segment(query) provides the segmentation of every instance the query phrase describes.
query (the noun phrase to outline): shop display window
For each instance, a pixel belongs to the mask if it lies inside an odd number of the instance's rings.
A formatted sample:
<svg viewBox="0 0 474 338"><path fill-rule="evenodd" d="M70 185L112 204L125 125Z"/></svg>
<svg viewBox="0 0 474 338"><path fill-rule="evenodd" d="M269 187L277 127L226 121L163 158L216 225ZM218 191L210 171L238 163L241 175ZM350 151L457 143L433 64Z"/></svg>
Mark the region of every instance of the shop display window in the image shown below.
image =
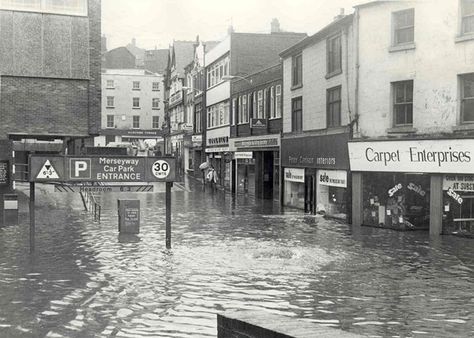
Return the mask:
<svg viewBox="0 0 474 338"><path fill-rule="evenodd" d="M445 175L443 185L443 234L453 234L471 237L474 237L474 175Z"/></svg>
<svg viewBox="0 0 474 338"><path fill-rule="evenodd" d="M254 195L255 193L255 159L238 159L237 166L237 192L242 193Z"/></svg>
<svg viewBox="0 0 474 338"><path fill-rule="evenodd" d="M401 230L429 229L430 203L430 176L422 174L380 173L365 173L363 179L363 197L364 201L363 206L363 221L364 225L377 226Z"/></svg>
<svg viewBox="0 0 474 338"><path fill-rule="evenodd" d="M305 187L304 183L296 182L289 181L285 180L284 185L284 206L292 207L304 210L305 204Z"/></svg>

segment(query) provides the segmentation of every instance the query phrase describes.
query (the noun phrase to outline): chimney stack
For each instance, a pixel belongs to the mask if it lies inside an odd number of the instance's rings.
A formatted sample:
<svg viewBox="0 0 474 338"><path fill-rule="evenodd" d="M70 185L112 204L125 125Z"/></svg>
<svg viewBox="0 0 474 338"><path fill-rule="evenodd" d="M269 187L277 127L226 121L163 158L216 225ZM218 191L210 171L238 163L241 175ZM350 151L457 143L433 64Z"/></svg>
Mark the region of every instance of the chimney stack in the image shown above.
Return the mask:
<svg viewBox="0 0 474 338"><path fill-rule="evenodd" d="M281 32L279 20L277 18L273 18L271 22L271 33L277 33Z"/></svg>
<svg viewBox="0 0 474 338"><path fill-rule="evenodd" d="M340 8L340 11L338 15L334 17L334 21L341 19L345 16L344 12L344 8Z"/></svg>

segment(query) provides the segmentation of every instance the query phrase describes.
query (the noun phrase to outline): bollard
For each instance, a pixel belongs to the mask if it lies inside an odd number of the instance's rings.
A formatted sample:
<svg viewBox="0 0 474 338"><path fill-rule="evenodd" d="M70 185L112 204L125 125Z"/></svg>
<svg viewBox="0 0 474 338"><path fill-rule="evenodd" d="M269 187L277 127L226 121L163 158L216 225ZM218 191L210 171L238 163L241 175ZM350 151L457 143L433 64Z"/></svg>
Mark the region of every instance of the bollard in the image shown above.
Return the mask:
<svg viewBox="0 0 474 338"><path fill-rule="evenodd" d="M18 195L14 194L4 194L3 197L3 224L6 225L17 225L19 220L18 219Z"/></svg>

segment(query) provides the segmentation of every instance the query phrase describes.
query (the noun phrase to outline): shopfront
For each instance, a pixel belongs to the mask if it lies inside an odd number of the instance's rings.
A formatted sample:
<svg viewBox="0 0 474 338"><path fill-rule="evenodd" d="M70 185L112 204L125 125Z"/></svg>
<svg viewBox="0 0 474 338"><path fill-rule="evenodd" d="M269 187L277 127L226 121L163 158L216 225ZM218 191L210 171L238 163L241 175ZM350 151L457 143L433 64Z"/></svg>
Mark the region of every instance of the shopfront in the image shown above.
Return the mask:
<svg viewBox="0 0 474 338"><path fill-rule="evenodd" d="M431 234L450 233L473 234L474 214L474 139L442 139L440 140L418 140L355 142L349 142L349 154L352 172L353 194L353 224L360 225L376 226L400 230L430 230Z"/></svg>
<svg viewBox="0 0 474 338"><path fill-rule="evenodd" d="M279 159L280 137L279 133L274 135L265 135L235 138L230 140L231 149L234 153L235 191L239 193L247 193L261 199L274 199L279 200L280 171Z"/></svg>
<svg viewBox="0 0 474 338"><path fill-rule="evenodd" d="M207 130L206 141L206 155L207 159L215 169L218 176L218 184L226 189L230 189L231 185L231 177L230 173L231 167L230 151L229 146L229 127L224 128Z"/></svg>
<svg viewBox="0 0 474 338"><path fill-rule="evenodd" d="M282 138L281 162L284 169L282 202L284 206L296 207L310 213L318 213L337 218L347 219L350 214L350 205L349 164L347 149L348 133L341 134Z"/></svg>

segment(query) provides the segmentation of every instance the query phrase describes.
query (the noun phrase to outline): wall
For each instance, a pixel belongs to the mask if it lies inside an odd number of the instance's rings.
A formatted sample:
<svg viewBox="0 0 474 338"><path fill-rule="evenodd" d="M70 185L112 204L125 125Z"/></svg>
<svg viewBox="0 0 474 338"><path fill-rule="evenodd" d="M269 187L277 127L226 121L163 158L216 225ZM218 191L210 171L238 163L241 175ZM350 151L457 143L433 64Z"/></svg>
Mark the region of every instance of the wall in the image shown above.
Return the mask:
<svg viewBox="0 0 474 338"><path fill-rule="evenodd" d="M391 88L390 82L414 79L414 103L413 126L417 131L416 135L443 133L451 133L459 120L458 74L474 72L474 40L458 42L456 38L459 34L458 1L431 0L416 2L385 2L375 5L360 8L360 95L359 108L360 114L359 127L360 137L374 137L386 135L388 130L393 126ZM415 49L394 52L390 52L392 28L391 20L392 12L415 7Z"/></svg>
<svg viewBox="0 0 474 338"><path fill-rule="evenodd" d="M283 60L283 75L284 79L283 92L283 130L286 134L291 132L291 119L292 115L291 104L292 98L302 96L303 98L303 131L307 131L327 128L327 100L326 96L327 90L328 89L341 85L341 126L347 125L350 121L350 115L354 116L355 100L355 80L353 30L352 26L349 26L346 31L342 28L334 29L330 36L334 33L342 31L342 37L341 41L342 49L342 73L326 79L327 70L326 61L327 40L323 39L303 49L302 54L303 59L302 64L303 72L303 87L291 90L292 73L292 57L288 57Z"/></svg>

